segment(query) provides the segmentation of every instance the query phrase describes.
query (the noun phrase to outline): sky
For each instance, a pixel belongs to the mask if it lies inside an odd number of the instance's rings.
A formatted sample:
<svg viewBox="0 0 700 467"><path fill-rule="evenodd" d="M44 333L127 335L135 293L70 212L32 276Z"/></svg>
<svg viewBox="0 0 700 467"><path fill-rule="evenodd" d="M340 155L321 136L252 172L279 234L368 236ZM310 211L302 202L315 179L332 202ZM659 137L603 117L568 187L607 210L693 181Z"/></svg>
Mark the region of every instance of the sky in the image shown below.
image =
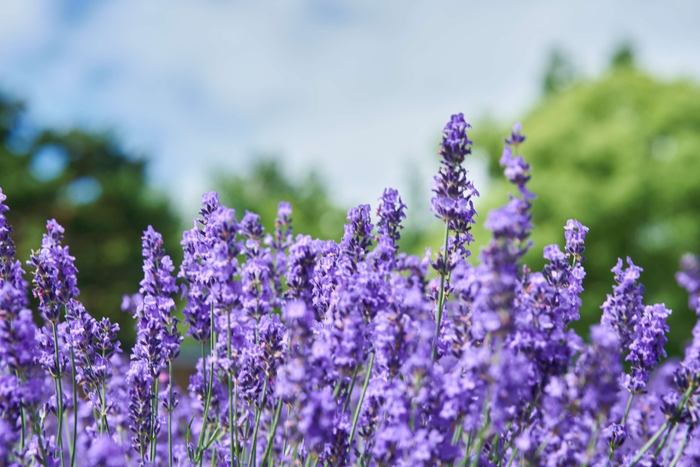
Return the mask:
<svg viewBox="0 0 700 467"><path fill-rule="evenodd" d="M442 128L452 113L463 112L468 121L477 122L486 114L508 123L516 121L539 97L543 70L553 46L568 52L580 73L593 77L606 67L613 50L624 41L634 42L640 64L657 76L700 78L700 1L622 1L600 0L575 1L337 0L235 1L125 0L0 0L0 89L26 101L34 125L66 129L76 126L114 133L129 151L150 158L149 179L168 193L182 213L195 211L202 193L214 188L213 174L244 173L256 156L277 155L293 178L315 169L322 173L336 202L347 206L364 202L375 203L384 187L391 186L405 192L417 174L428 197L429 180L437 165L436 146ZM471 168L480 192L488 187L483 163L476 158Z"/></svg>

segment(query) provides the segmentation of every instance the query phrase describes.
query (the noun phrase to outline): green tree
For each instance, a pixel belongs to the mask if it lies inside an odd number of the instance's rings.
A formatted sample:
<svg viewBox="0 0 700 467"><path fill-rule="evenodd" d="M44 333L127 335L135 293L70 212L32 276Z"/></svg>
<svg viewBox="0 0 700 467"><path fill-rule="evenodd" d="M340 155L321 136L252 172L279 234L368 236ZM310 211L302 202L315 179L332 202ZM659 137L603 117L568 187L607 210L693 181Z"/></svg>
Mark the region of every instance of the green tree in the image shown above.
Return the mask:
<svg viewBox="0 0 700 467"><path fill-rule="evenodd" d="M346 214L346 210L338 207L331 200L327 189L315 172L311 172L298 182L290 179L284 172L280 164L275 158L258 158L253 165L249 174L243 175L218 175L216 184L222 203L235 209L239 219L247 210L260 215L263 225L268 232L273 231L279 201L286 201L292 205L294 234L301 233L310 235L314 238L339 240L342 236Z"/></svg>
<svg viewBox="0 0 700 467"><path fill-rule="evenodd" d="M12 209L6 214L14 229L14 239L18 246L18 255L23 262L28 259L31 250L39 248L47 219L55 218L66 229L65 242L76 259L80 299L93 316L108 316L121 324L122 338L128 349L134 337L133 321L119 309L122 295L137 292L142 275L141 233L150 223L165 236L168 250L177 262L181 254L178 242L179 222L165 198L148 187L145 177L145 162L128 156L110 136L75 130L64 132L45 130L29 133L24 122L24 107L16 101L0 97L0 186L8 198L5 203Z"/></svg>
<svg viewBox="0 0 700 467"><path fill-rule="evenodd" d="M677 286L674 277L681 255L689 251L700 254L700 85L689 80L662 81L634 68L631 52L616 54L613 66L600 78L579 81L567 90L546 94L522 120L524 132L528 138L521 150L532 167L531 189L539 196L534 202L534 247L525 259L528 264L539 269L543 264L542 247L551 243L563 244L563 226L568 218L576 218L590 228L587 245L581 331L600 319L600 305L611 290L613 275L610 271L618 257L630 256L643 269L642 280L647 290L645 303L663 302L674 311L669 320L671 331L668 352L679 353L697 317L688 310L686 293ZM507 132L507 126L486 122L477 128L473 138L490 156L491 171L498 181L490 192L487 205L491 207L504 202L506 189L498 162L502 149L502 138ZM477 241L488 239L488 232L477 232Z"/></svg>

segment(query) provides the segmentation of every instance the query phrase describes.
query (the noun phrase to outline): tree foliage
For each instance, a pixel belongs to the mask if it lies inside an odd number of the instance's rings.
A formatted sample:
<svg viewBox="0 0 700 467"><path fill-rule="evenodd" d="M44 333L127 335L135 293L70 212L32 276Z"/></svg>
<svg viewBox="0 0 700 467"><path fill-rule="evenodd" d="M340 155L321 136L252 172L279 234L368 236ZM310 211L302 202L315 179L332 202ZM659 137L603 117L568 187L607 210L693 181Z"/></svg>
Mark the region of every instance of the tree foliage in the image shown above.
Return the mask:
<svg viewBox="0 0 700 467"><path fill-rule="evenodd" d="M528 139L521 149L532 167L532 190L539 196L534 202L534 248L525 260L536 269L542 266L542 246L563 241L563 225L569 217L575 217L590 228L587 244L586 276L581 328L599 320L600 311L595 304L602 304L613 283L612 269L618 256L629 256L644 269L642 279L647 288L646 303L663 302L675 311L669 319L671 330L669 351L679 353L696 319L688 309L685 293L676 284L674 277L681 255L687 251L700 253L700 86L689 80L661 81L635 68L630 53L617 53L612 68L600 78L580 81L567 89L546 94L522 120ZM489 155L492 174L503 172L498 165L505 125L485 122L477 127L473 138ZM497 184L489 195L489 206L504 202L505 188Z"/></svg>
<svg viewBox="0 0 700 467"><path fill-rule="evenodd" d="M0 98L0 186L8 198L6 202L11 209L7 216L14 229L13 237L18 247L18 257L24 261L29 258L30 250L39 248L47 219L55 218L66 230L66 242L76 259L81 300L94 316L108 316L114 321L121 322L128 349L133 338L133 326L125 323L131 319L120 310L121 295L136 292L142 276L141 234L149 224L164 234L169 254L180 257L178 239L179 221L164 198L148 187L145 176L146 162L130 158L110 136L77 130L60 132L49 129L33 132L27 132L23 104L7 98Z"/></svg>
<svg viewBox="0 0 700 467"><path fill-rule="evenodd" d="M268 232L273 231L279 201L286 201L292 205L292 213L294 233L310 234L313 238L332 239L339 240L343 233L343 224L345 220L346 210L339 208L332 202L327 189L315 172L309 172L301 181L296 181L286 175L279 161L270 157L257 159L248 174L242 175L227 174L218 176L216 184L222 203L235 209L239 219L247 210L260 215L263 225Z"/></svg>

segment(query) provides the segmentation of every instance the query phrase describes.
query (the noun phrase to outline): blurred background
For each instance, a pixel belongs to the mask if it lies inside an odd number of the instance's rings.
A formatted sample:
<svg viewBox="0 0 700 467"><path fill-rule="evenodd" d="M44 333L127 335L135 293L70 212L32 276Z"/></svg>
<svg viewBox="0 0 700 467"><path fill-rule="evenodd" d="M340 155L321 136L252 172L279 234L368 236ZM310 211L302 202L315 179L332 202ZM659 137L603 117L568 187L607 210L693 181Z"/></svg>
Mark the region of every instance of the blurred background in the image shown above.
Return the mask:
<svg viewBox="0 0 700 467"><path fill-rule="evenodd" d="M508 190L498 166L504 136L515 121L522 121L528 140L522 150L533 169L532 190L539 196L534 205L534 246L525 261L534 269L541 268L543 246L563 242L563 224L570 217L589 225L582 333L601 316L599 307L611 289L616 258L629 256L642 267L647 303L662 301L672 308L670 353L680 353L696 319L674 277L682 252L700 253L700 5L693 1L529 1L354 1L336 0L254 1L0 0L0 186L6 194L21 260L39 246L46 219L54 217L66 227L66 241L77 260L81 298L93 315L106 315L120 322L127 349L134 338L131 318L120 311L121 295L137 292L141 271L140 233L149 223L162 232L176 264L180 259L179 239L183 228L189 228L203 192L218 189L223 202L242 214L246 209L260 213L270 229L280 199L293 203L295 231L339 240L346 209L360 203L375 204L385 186L398 187L410 209L402 247L415 254L440 245L441 225L429 212L430 181L437 168L440 131L452 113L463 112L474 127L475 152L467 164L482 196L477 205L482 221L489 209L505 202ZM490 235L477 226L475 253Z"/></svg>

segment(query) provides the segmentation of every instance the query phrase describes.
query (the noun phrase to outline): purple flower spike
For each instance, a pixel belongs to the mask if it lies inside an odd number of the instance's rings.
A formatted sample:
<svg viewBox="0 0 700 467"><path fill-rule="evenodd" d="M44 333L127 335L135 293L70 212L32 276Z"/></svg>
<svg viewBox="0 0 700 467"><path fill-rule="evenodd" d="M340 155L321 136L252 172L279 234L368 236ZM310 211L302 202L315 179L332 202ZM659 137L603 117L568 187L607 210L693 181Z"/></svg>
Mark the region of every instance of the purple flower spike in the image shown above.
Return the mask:
<svg viewBox="0 0 700 467"><path fill-rule="evenodd" d="M350 269L354 271L356 263L363 259L372 243L372 233L374 226L371 221L370 210L370 206L365 204L349 210L347 216L347 223L344 228L345 232L340 244L340 249L350 261Z"/></svg>
<svg viewBox="0 0 700 467"><path fill-rule="evenodd" d="M667 357L663 347L667 341L666 333L670 330L665 320L671 313L662 303L651 306L646 306L641 317L635 326L632 336L632 341L629 347L630 352L626 360L632 363L632 374L624 376L624 385L630 392L640 393L645 389L651 373L658 364L662 357Z"/></svg>
<svg viewBox="0 0 700 467"><path fill-rule="evenodd" d="M602 323L609 326L617 332L620 339L622 348L627 348L632 341L632 333L640 318L643 309L642 300L644 288L638 281L642 268L634 265L631 259L627 257L628 268L623 270L623 264L620 258L612 271L615 275L616 284L613 288L613 295L608 294L605 303L601 306L603 310Z"/></svg>
<svg viewBox="0 0 700 467"><path fill-rule="evenodd" d="M687 254L682 257L680 265L681 269L676 275L676 279L679 285L686 289L689 294L689 299L688 303L691 310L693 310L700 316L700 262L697 256L691 254Z"/></svg>
<svg viewBox="0 0 700 467"><path fill-rule="evenodd" d="M520 144L525 141L526 137L520 133L522 128L521 122L514 123L510 137L504 140L506 144L514 146L518 146Z"/></svg>
<svg viewBox="0 0 700 467"><path fill-rule="evenodd" d="M75 258L69 255L69 248L61 246L64 230L54 219L46 223L47 233L43 237L41 249L37 252L33 252L28 264L35 268L33 281L35 285L33 292L35 297L39 299L39 309L47 321L57 323L60 317L60 310L70 299L79 295L76 276L77 270L74 265Z"/></svg>
<svg viewBox="0 0 700 467"><path fill-rule="evenodd" d="M431 199L431 209L436 216L446 222L451 230L463 236L462 243L470 243L472 239L468 233L475 220L476 212L473 206L472 197L480 195L471 181L467 179L467 171L461 165L467 155L471 153L472 142L467 138L466 129L472 127L464 121L463 114L453 115L443 131L443 140L440 151L442 159L438 175L434 177L432 190L435 194Z"/></svg>

